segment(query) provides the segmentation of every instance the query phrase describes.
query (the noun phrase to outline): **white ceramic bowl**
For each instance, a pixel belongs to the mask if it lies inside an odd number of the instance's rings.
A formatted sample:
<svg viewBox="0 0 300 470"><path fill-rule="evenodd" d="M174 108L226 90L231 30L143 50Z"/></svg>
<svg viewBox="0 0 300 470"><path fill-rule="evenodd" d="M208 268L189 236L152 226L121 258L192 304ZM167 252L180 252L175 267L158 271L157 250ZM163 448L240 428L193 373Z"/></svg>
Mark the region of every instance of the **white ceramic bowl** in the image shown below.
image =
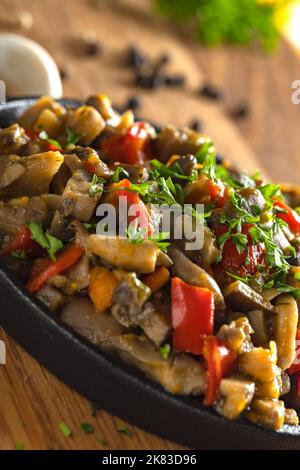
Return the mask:
<svg viewBox="0 0 300 470"><path fill-rule="evenodd" d="M62 97L62 85L60 75L57 67L54 61L47 51L34 41L19 35L2 33L0 36L0 80L4 81L6 85L6 92L8 96L24 96L41 95L46 94L57 99Z"/></svg>

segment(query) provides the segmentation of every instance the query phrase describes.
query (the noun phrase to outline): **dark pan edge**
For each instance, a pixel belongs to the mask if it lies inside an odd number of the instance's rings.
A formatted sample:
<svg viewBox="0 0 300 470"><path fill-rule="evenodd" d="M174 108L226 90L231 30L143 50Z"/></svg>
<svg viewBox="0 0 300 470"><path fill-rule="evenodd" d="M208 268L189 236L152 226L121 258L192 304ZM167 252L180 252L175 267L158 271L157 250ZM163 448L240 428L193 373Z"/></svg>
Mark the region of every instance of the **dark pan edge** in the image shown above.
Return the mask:
<svg viewBox="0 0 300 470"><path fill-rule="evenodd" d="M277 433L244 422L232 423L219 416L213 411L202 406L201 400L177 398L164 392L160 387L143 377L141 373L111 357L108 358L84 339L68 328L37 301L28 295L21 283L5 268L0 265L0 322L4 329L28 352L60 379L90 400L97 402L106 410L148 431L196 449L300 449L300 429L286 426L283 432ZM24 108L32 104L33 100L19 100ZM5 110L8 105L16 105L16 102L6 103ZM76 100L68 100L68 104L75 104ZM0 108L3 112L4 104Z"/></svg>

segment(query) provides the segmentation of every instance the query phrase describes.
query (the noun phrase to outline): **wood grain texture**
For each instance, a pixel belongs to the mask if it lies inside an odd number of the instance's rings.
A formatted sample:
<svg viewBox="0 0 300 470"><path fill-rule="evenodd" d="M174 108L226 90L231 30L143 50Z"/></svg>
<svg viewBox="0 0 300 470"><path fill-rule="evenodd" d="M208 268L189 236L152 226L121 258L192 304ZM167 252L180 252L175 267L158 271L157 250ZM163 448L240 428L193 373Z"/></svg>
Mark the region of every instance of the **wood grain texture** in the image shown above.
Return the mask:
<svg viewBox="0 0 300 470"><path fill-rule="evenodd" d="M147 118L159 123L187 124L193 118L204 119L205 131L213 137L220 152L251 171L261 167L266 175L279 180L298 181L299 160L298 151L300 107L291 104L291 82L299 77L299 59L284 42L281 46L278 54L272 57L265 56L255 48L247 50L224 48L209 50L193 43L187 37L175 35L167 22L154 19L149 15L149 1L122 0L113 9L94 9L88 0L1 0L0 31L22 32L7 25L18 10L29 10L34 18L34 27L26 35L36 40L50 52L61 67L67 65L70 75L64 86L65 96L85 98L88 94L102 91L111 95L117 105L123 104L130 95L136 94L131 73L123 64L126 47L130 44L137 44L154 56L161 51L170 51L173 58L173 70L186 73L189 86L183 91L138 92L142 102L141 114ZM18 441L27 449L105 449L96 439L107 439L110 449L181 449L178 445L160 439L129 425L134 437L130 438L117 432L120 420L100 410L95 419L91 415L89 403L50 374L25 352L10 338L1 332L0 338L5 340L7 348L7 365L0 368L0 449L13 449ZM87 30L94 30L105 47L100 58L82 57L77 46L80 34ZM196 90L207 78L225 90L225 102L221 105L202 100L197 95ZM240 130L228 116L228 110L238 104L245 101L250 103L252 112L250 118L239 124ZM73 433L72 438L65 438L57 427L61 421L66 421ZM80 428L80 422L89 422L95 426L95 434L85 435Z"/></svg>

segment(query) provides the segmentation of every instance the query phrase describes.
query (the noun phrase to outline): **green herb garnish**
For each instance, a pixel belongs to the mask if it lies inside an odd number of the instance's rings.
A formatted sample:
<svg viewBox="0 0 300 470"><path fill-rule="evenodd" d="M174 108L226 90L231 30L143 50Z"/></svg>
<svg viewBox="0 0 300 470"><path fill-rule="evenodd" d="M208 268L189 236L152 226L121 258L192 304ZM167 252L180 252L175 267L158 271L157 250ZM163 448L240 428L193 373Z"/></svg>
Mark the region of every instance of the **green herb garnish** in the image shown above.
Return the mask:
<svg viewBox="0 0 300 470"><path fill-rule="evenodd" d="M80 425L80 426L82 430L85 434L90 434L94 432L94 426L91 424L86 422L82 422Z"/></svg>
<svg viewBox="0 0 300 470"><path fill-rule="evenodd" d="M58 141L51 138L50 139L46 131L44 131L44 130L39 133L39 139L43 141L45 141L50 144L54 146L59 150L63 149Z"/></svg>
<svg viewBox="0 0 300 470"><path fill-rule="evenodd" d="M129 178L129 174L123 167L119 166L115 171L112 177L112 181L117 183L120 182L121 179L125 178Z"/></svg>
<svg viewBox="0 0 300 470"><path fill-rule="evenodd" d="M13 251L11 252L11 256L15 258L20 260L24 260L27 259L27 255L25 250L20 250L16 251Z"/></svg>
<svg viewBox="0 0 300 470"><path fill-rule="evenodd" d="M121 433L122 433L131 438L133 437L133 434L131 430L126 426L118 426L117 429L118 432Z"/></svg>
<svg viewBox="0 0 300 470"><path fill-rule="evenodd" d="M67 145L69 145L76 146L77 144L80 140L85 134L85 133L76 134L69 128L67 128L66 131L67 141Z"/></svg>
<svg viewBox="0 0 300 470"><path fill-rule="evenodd" d="M93 177L89 191L90 198L91 197L95 197L102 194L104 185L106 182L107 181L102 178L97 176L98 175L93 175Z"/></svg>
<svg viewBox="0 0 300 470"><path fill-rule="evenodd" d="M58 252L64 247L62 241L51 235L49 231L44 232L41 223L33 221L27 224L31 232L31 236L32 240L36 241L41 247L48 251L50 258L54 261L56 260L55 255Z"/></svg>
<svg viewBox="0 0 300 470"><path fill-rule="evenodd" d="M171 352L171 348L170 344L164 344L160 349L160 357L164 360L168 360L169 357Z"/></svg>
<svg viewBox="0 0 300 470"><path fill-rule="evenodd" d="M71 437L72 435L72 433L69 427L66 423L62 421L59 425L59 428L61 432L62 432L65 437Z"/></svg>

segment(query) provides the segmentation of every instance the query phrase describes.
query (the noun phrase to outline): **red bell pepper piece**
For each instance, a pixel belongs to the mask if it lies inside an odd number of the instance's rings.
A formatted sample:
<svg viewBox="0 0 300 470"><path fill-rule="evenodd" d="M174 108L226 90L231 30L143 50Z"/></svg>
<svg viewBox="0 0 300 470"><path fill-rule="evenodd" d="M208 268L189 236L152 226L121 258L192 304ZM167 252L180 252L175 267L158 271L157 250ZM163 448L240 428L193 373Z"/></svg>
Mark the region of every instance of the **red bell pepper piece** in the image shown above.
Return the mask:
<svg viewBox="0 0 300 470"><path fill-rule="evenodd" d="M208 336L204 338L203 355L207 363L207 386L204 401L205 406L212 406L216 400L218 388L223 377L227 376L232 372L235 362L236 356L229 346L227 342L219 339L215 336Z"/></svg>
<svg viewBox="0 0 300 470"><path fill-rule="evenodd" d="M149 133L144 122L137 122L129 129L125 135L111 137L105 140L102 144L102 150L112 161L129 164L144 164L147 152L147 145L150 139Z"/></svg>
<svg viewBox="0 0 300 470"><path fill-rule="evenodd" d="M97 169L92 163L88 161L84 161L83 164L84 167L87 172L93 175L96 175L97 173Z"/></svg>
<svg viewBox="0 0 300 470"><path fill-rule="evenodd" d="M222 208L227 200L228 200L228 190L220 180L218 183L214 183L211 179L209 182L209 187L211 203L215 203L217 208Z"/></svg>
<svg viewBox="0 0 300 470"><path fill-rule="evenodd" d="M20 252L24 251L28 255L42 256L44 252L43 248L33 240L32 241L31 234L32 236L30 229L25 225L20 227L17 231L15 236L4 248L1 252L0 256L8 256L15 252Z"/></svg>
<svg viewBox="0 0 300 470"><path fill-rule="evenodd" d="M231 238L227 240L223 248L221 264L225 271L233 271L242 276L248 274L256 274L258 265L265 265L265 253L266 251L264 243L253 244L252 238L250 232L251 224L245 224L242 228L242 233L248 236L248 245L242 253L239 253L236 246ZM225 225L219 225L216 229L217 236L220 236L228 231L228 227ZM249 262L246 264L247 256Z"/></svg>
<svg viewBox="0 0 300 470"><path fill-rule="evenodd" d="M173 347L178 350L189 352L198 355L202 354L203 348L203 339L205 335L210 335L213 333L214 321L214 297L212 292L205 288L192 286L177 278L173 278L171 291L172 299L172 324L174 329L173 336Z"/></svg>
<svg viewBox="0 0 300 470"><path fill-rule="evenodd" d="M282 209L286 212L279 212L275 215L281 219L288 224L289 227L292 232L297 235L300 235L300 217L297 213L296 211L291 208L279 198L273 197L274 207L277 208Z"/></svg>
<svg viewBox="0 0 300 470"><path fill-rule="evenodd" d="M53 261L49 258L40 259L36 262L31 276L26 287L32 294L40 290L52 276L59 274L67 270L73 266L81 257L84 253L84 249L79 245L75 243L68 246L65 250L60 252L57 256L56 261Z"/></svg>
<svg viewBox="0 0 300 470"><path fill-rule="evenodd" d="M37 140L39 135L39 132L28 129L25 129L25 134L32 140Z"/></svg>
<svg viewBox="0 0 300 470"><path fill-rule="evenodd" d="M128 179L123 179L114 187L119 187L123 189L116 190L117 197L126 197L128 206L135 205L136 211L134 215L129 216L129 223L134 221L134 220L138 219L140 229L147 229L148 236L151 236L153 234L154 230L153 224L149 213L146 206L140 198L138 193L133 191L129 189L131 184Z"/></svg>
<svg viewBox="0 0 300 470"><path fill-rule="evenodd" d="M296 373L300 372L300 329L298 329L296 336L296 356L294 361L292 365L287 371L289 375L292 375Z"/></svg>

